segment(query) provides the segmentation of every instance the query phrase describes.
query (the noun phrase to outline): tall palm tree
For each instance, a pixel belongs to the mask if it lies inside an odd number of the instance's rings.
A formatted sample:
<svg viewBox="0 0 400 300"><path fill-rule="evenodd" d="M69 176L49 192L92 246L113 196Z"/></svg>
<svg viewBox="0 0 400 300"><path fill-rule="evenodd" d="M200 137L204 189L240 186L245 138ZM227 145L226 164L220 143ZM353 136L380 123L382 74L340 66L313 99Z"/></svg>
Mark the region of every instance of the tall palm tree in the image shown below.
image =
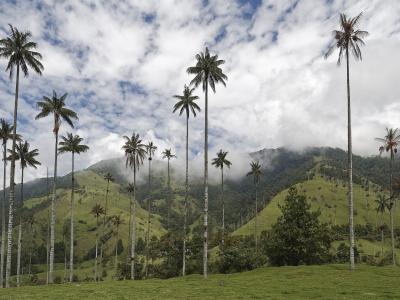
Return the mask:
<svg viewBox="0 0 400 300"><path fill-rule="evenodd" d="M89 147L87 145L81 144L83 140L79 135L74 135L71 133L67 133L67 136L61 136L62 141L60 141L58 151L60 154L70 152L72 157L71 188L70 211L70 264L69 281L72 282L73 276L73 268L74 246L74 213L73 215L74 207L75 180L74 173L74 164L75 154L80 154L85 152L89 150Z"/></svg>
<svg viewBox="0 0 400 300"><path fill-rule="evenodd" d="M167 180L168 192L168 196L167 211L168 209L167 216L167 230L169 229L170 213L170 208L172 199L171 198L171 194L170 175L170 161L172 158L176 158L176 155L173 154L171 150L172 149L165 149L162 153L163 156L162 157L163 159L167 159Z"/></svg>
<svg viewBox="0 0 400 300"><path fill-rule="evenodd" d="M391 129L386 128L386 135L382 138L377 138L375 139L383 144L379 149L380 155L384 152L390 152L390 164L389 185L389 189L390 193L388 207L390 215L391 230L392 250L392 262L394 266L396 263L395 258L395 254L394 247L395 249L394 226L394 214L392 210L395 204L395 200L393 192L393 163L395 155L397 152L397 148L400 142L400 133L398 129L389 128Z"/></svg>
<svg viewBox="0 0 400 300"><path fill-rule="evenodd" d="M8 151L10 155L8 159L10 160L14 159L15 161L18 160L20 161L21 173L21 195L19 203L20 213L22 208L24 199L24 170L28 167L32 167L36 169L38 165L42 165L36 158L39 154L38 149L30 150L30 145L27 141L23 142L20 141L16 146L14 153L11 149ZM20 286L20 270L21 266L22 236L22 218L20 214L18 230L18 236L17 259L17 276L16 280L17 282L17 286Z"/></svg>
<svg viewBox="0 0 400 300"><path fill-rule="evenodd" d="M0 57L4 58L8 60L6 71L9 72L10 79L12 79L16 68L16 76L15 97L13 119L12 153L15 151L16 141L18 103L19 91L19 82L20 68L25 77L27 77L29 73L29 68L33 69L37 74L41 75L44 68L41 62L42 56L39 52L35 51L37 47L37 44L31 40L32 35L29 31L21 32L16 28L9 24L10 30L9 35L5 38L0 40ZM12 159L10 169L9 209L9 215L7 239L7 251L6 274L6 287L9 287L9 283L11 267L12 230L13 228L13 208L15 197L15 160Z"/></svg>
<svg viewBox="0 0 400 300"><path fill-rule="evenodd" d="M127 265L129 264L129 260L132 255L131 253L135 253L136 230L136 204L132 202L132 197L135 188L133 183L129 182L125 190L129 193L129 201L130 205L129 208L129 222L128 227L129 245L127 257ZM129 240L132 235L133 237L133 241Z"/></svg>
<svg viewBox="0 0 400 300"><path fill-rule="evenodd" d="M42 111L34 118L38 119L46 117L52 114L54 118L53 128L53 132L55 136L54 163L53 193L52 195L51 206L50 247L49 268L49 283L53 283L54 255L55 229L55 203L56 199L57 177L57 169L58 147L58 135L62 120L63 120L73 128L74 127L72 119L78 120L78 116L74 111L70 109L65 107L65 100L67 96L67 93L60 97L59 98L54 90L51 98L46 96L43 97L43 100L38 102L37 105Z"/></svg>
<svg viewBox="0 0 400 300"><path fill-rule="evenodd" d="M250 163L251 171L247 173L247 176L253 176L253 180L255 187L255 238L256 252L258 249L258 238L257 234L258 224L257 220L258 214L258 187L260 180L260 176L262 175L261 166L258 161L253 161Z"/></svg>
<svg viewBox="0 0 400 300"><path fill-rule="evenodd" d="M325 59L333 53L334 49L338 48L339 52L337 64L340 65L344 54L346 59L347 73L347 95L348 129L348 192L349 214L349 228L350 250L350 269L354 270L354 249L355 245L354 238L353 198L353 188L352 175L353 171L352 166L352 140L351 117L350 83L349 66L349 51L351 51L356 60L361 60L362 56L360 46L364 44L363 38L368 35L368 32L356 29L362 14L360 14L354 18L349 18L344 14L340 14L340 30L333 30L334 40L332 44L325 55Z"/></svg>
<svg viewBox="0 0 400 300"><path fill-rule="evenodd" d="M115 272L117 271L118 257L118 242L119 226L125 223L124 222L124 221L120 215L114 215L111 220L116 229L115 240Z"/></svg>
<svg viewBox="0 0 400 300"><path fill-rule="evenodd" d="M145 274L145 278L149 277L148 276L149 255L150 251L149 247L151 223L151 164L152 158L155 153L155 150L157 150L157 148L151 140L146 146L149 164L148 167L148 196L147 200L148 218L147 222L146 241L146 259Z"/></svg>
<svg viewBox="0 0 400 300"><path fill-rule="evenodd" d="M185 111L186 119L186 170L185 191L184 214L184 220L183 233L184 231L183 240L183 250L182 261L183 259L182 268L182 275L185 276L186 272L186 238L187 216L188 194L189 183L188 180L189 176L188 169L188 150L189 128L189 122L190 112L192 112L193 117L196 117L196 112L200 112L200 108L195 101L199 99L199 96L192 95L194 88L190 89L186 84L183 91L183 95L175 95L172 97L179 99L177 103L174 106L173 112L179 111L180 117Z"/></svg>
<svg viewBox="0 0 400 300"><path fill-rule="evenodd" d="M29 259L28 274L31 275L32 275L31 271L32 261L32 254L34 247L34 242L35 234L34 225L37 223L35 218L33 214L32 214L28 216L27 223L29 227L29 234L31 237L29 253Z"/></svg>
<svg viewBox="0 0 400 300"><path fill-rule="evenodd" d="M104 176L104 180L108 181L107 182L106 189L105 210L105 212L103 216L103 227L102 235L104 238L105 232L106 222L108 207L108 203L109 185L110 181L113 182L114 180L114 179L110 173L106 173ZM100 248L100 264L102 267L103 256L104 244L102 241Z"/></svg>
<svg viewBox="0 0 400 300"><path fill-rule="evenodd" d="M126 167L132 167L134 176L133 181L133 207L135 207L136 199L136 175L146 156L146 146L143 144L139 134L133 133L131 137L126 136L122 137L125 139L125 143L122 148L124 150L126 158ZM135 225L135 210L133 210L131 240L131 279L134 280L135 266L135 239L136 241L135 232L136 234Z"/></svg>
<svg viewBox="0 0 400 300"><path fill-rule="evenodd" d="M205 53L201 52L195 56L197 61L195 66L189 67L186 73L195 75L190 84L195 86L197 88L201 83L205 96L205 130L204 135L205 139L204 142L204 220L203 265L203 272L204 278L207 278L208 258L208 87L209 85L215 94L215 85L218 83L222 83L225 87L227 78L220 67L226 61L218 59L218 55L210 55L208 48L206 48Z"/></svg>
<svg viewBox="0 0 400 300"><path fill-rule="evenodd" d="M222 213L222 236L221 243L223 247L224 245L225 229L225 214L224 193L224 166L230 168L230 167L232 163L228 160L226 158L228 152L224 152L222 149L217 153L217 157L213 159L212 164L213 165L221 170L221 193Z"/></svg>
<svg viewBox="0 0 400 300"><path fill-rule="evenodd" d="M0 273L0 287L3 288L4 280L3 281L4 269L5 240L6 232L5 202L6 196L6 177L7 155L7 144L8 140L13 138L13 126L4 119L2 117L0 120L0 138L2 142L3 158L3 197L1 207L1 216L2 220L1 225L2 230L1 231L1 246L0 250L1 254ZM20 140L20 136L17 134L17 140Z"/></svg>
<svg viewBox="0 0 400 300"><path fill-rule="evenodd" d="M384 251L383 247L384 243L384 222L383 215L388 205L388 200L383 194L379 195L377 200L375 200L375 201L377 205L376 210L378 211L376 212L380 214L380 221L381 239L381 254L383 257Z"/></svg>
<svg viewBox="0 0 400 300"><path fill-rule="evenodd" d="M100 216L104 214L105 213L104 208L99 204L97 204L93 206L90 212L96 219L96 227L98 227L99 223L98 221ZM98 247L98 232L96 228L96 236L95 255L95 281L99 280L98 279L97 272L97 265Z"/></svg>

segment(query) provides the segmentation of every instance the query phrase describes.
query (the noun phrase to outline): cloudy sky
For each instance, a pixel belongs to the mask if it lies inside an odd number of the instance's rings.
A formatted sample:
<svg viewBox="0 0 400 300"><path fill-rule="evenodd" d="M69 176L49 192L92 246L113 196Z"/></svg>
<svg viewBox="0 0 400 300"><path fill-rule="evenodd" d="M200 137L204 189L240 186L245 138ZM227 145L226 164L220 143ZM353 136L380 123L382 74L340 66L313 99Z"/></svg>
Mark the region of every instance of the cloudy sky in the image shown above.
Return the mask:
<svg viewBox="0 0 400 300"><path fill-rule="evenodd" d="M210 94L210 154L222 148L234 154L283 146L299 149L309 146L329 146L346 147L346 126L345 67L336 66L337 51L326 61L323 56L332 38L331 31L338 28L339 13L343 12L351 16L364 12L359 28L370 32L363 50L363 62L351 61L351 75L353 110L354 152L363 155L376 154L378 146L373 137L382 135L386 126L400 126L399 50L400 46L400 2L396 0L362 0L358 1L328 0L299 0L295 1L243 0L175 1L171 0L75 1L13 1L1 0L0 5L0 37L8 35L8 22L22 30L30 30L43 56L44 74L40 77L31 72L29 77L21 80L18 130L32 145L40 150L40 159L43 165L38 172L27 171L27 179L45 175L47 165L52 172L54 141L51 118L35 121L37 101L56 90L59 94L68 93L67 105L78 112L79 119L74 130L62 124L61 134L71 131L84 137L91 150L77 159L78 168L84 168L100 160L122 155L122 136L137 132L147 140L151 139L161 148L172 147L182 161L184 151L185 119L172 112L174 94L179 94L191 78L185 69L195 63L194 56L207 46L227 62L222 66L229 79L226 88L218 85L216 94ZM10 82L7 72L0 74L0 116L12 121L14 82ZM200 113L196 119L190 120L190 147L192 160L201 164L204 115ZM60 173L65 174L70 168L70 156L60 159ZM204 106L202 92L198 90L200 107ZM4 71L6 62L1 60L0 69Z"/></svg>

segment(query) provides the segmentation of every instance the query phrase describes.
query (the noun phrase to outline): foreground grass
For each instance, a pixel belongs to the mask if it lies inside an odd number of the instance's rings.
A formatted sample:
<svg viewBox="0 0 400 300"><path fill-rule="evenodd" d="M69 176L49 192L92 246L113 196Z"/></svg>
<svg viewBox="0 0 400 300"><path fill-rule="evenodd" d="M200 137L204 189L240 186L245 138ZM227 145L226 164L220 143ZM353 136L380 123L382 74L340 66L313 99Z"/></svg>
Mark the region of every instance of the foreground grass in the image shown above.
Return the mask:
<svg viewBox="0 0 400 300"><path fill-rule="evenodd" d="M400 299L400 291L398 287L400 275L400 268L390 267L379 267L357 266L357 271L349 272L347 265L327 265L323 266L310 266L274 268L270 267L262 268L249 272L226 275L211 275L206 281L199 275L191 275L184 278L177 278L166 280L128 281L93 283L68 284L48 286L27 286L19 288L5 289L0 290L0 299L153 299L289 299Z"/></svg>

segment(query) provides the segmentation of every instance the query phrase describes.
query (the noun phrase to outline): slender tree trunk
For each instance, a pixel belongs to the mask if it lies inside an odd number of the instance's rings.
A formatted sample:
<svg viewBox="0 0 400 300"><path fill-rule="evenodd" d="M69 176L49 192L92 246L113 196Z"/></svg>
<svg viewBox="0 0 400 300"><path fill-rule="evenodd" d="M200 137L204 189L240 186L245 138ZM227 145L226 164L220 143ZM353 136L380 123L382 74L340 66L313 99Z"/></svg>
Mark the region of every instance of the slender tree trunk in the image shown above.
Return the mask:
<svg viewBox="0 0 400 300"><path fill-rule="evenodd" d="M224 194L224 178L223 167L222 165L221 172L221 191L222 209L222 237L221 241L223 247L224 246L225 230L225 211Z"/></svg>
<svg viewBox="0 0 400 300"><path fill-rule="evenodd" d="M56 199L57 177L57 170L58 148L58 129L56 129L54 133L55 133L55 139L54 162L54 169L53 188L53 192L51 204L51 213L50 236L50 248L49 269L49 283L53 283L54 260L54 254L55 232L55 211Z"/></svg>
<svg viewBox="0 0 400 300"><path fill-rule="evenodd" d="M182 268L182 275L185 276L186 274L186 238L187 232L186 234L187 228L186 230L187 224L187 220L188 190L188 142L189 130L188 126L189 116L189 111L187 111L186 126L186 169L185 190L184 211L184 216L183 235L183 239Z"/></svg>
<svg viewBox="0 0 400 300"><path fill-rule="evenodd" d="M71 192L70 213L70 264L69 281L72 282L73 280L73 274L74 260L73 262L74 254L74 190L75 186L74 169L74 152L72 152L72 181Z"/></svg>
<svg viewBox="0 0 400 300"><path fill-rule="evenodd" d="M257 234L258 224L258 184L256 181L255 188L255 239L256 253L258 250L258 238Z"/></svg>
<svg viewBox="0 0 400 300"><path fill-rule="evenodd" d="M130 261L131 267L131 280L135 280L135 252L136 232L136 165L134 161L134 187L133 196L132 215L132 219L131 246L131 263Z"/></svg>
<svg viewBox="0 0 400 300"><path fill-rule="evenodd" d="M98 248L98 235L96 232L96 238L95 253L95 281L96 283L98 278L97 273L97 264Z"/></svg>
<svg viewBox="0 0 400 300"><path fill-rule="evenodd" d="M10 170L10 177L9 200L9 215L8 222L7 245L7 249L6 272L6 288L10 287L11 266L12 244L13 219L14 208L15 193L15 186L14 182L15 178L15 157L16 156L12 155ZM18 104L19 82L19 73L20 67L18 63L17 68L16 84L15 99L13 121L13 128L12 147L11 151L15 154L16 142L17 118Z"/></svg>
<svg viewBox="0 0 400 300"><path fill-rule="evenodd" d="M148 219L147 224L146 243L146 260L145 275L146 280L148 276L149 259L149 255L150 249L149 250L150 244L149 242L150 238L151 216L151 195L150 197L151 189L151 157L150 155L149 162L149 168L148 183L149 191L147 203L148 205Z"/></svg>
<svg viewBox="0 0 400 300"><path fill-rule="evenodd" d="M168 196L167 213L167 231L169 231L170 221L170 214L171 196L170 179L170 158L168 158L167 167L167 174Z"/></svg>
<svg viewBox="0 0 400 300"><path fill-rule="evenodd" d="M115 277L117 276L117 272L118 256L118 226L117 224L117 229L115 243Z"/></svg>
<svg viewBox="0 0 400 300"><path fill-rule="evenodd" d="M20 277L21 261L22 241L22 220L21 215L19 217L18 235L17 254L17 285L19 288L20 284ZM19 206L20 214L21 214L22 210L23 202L23 188L24 180L23 182L24 174L24 168L21 168L21 196Z"/></svg>
<svg viewBox="0 0 400 300"><path fill-rule="evenodd" d="M393 214L394 209L395 201L394 203L393 190L392 184L393 178L393 165L394 155L393 150L391 150L390 169L390 208L389 213L390 213L391 233L391 242L392 258L392 262L393 266L396 266L395 253L395 246L394 227L394 212Z"/></svg>
<svg viewBox="0 0 400 300"><path fill-rule="evenodd" d="M204 152L204 230L203 251L203 275L205 279L207 279L208 271L208 83L206 83L205 88L205 119ZM208 76L207 77L208 80Z"/></svg>
<svg viewBox="0 0 400 300"><path fill-rule="evenodd" d="M355 240L354 233L353 198L353 182L352 178L353 174L352 163L352 140L351 117L351 105L350 94L349 61L349 57L348 48L346 48L346 53L347 75L347 89L348 121L348 193L349 215L349 225L350 259L350 269L354 270L355 266L354 255Z"/></svg>
<svg viewBox="0 0 400 300"><path fill-rule="evenodd" d="M1 205L2 210L1 215L2 219L1 244L1 249L0 247L1 256L0 261L1 259L0 268L0 287L3 288L4 286L4 273L5 243L6 229L5 210L6 188L6 165L7 159L6 155L7 151L7 145L6 141L3 141L3 192L2 207Z"/></svg>
<svg viewBox="0 0 400 300"><path fill-rule="evenodd" d="M384 237L383 222L383 212L381 212L381 223L380 221L381 225L381 255L383 258L384 250Z"/></svg>
<svg viewBox="0 0 400 300"><path fill-rule="evenodd" d="M126 266L129 266L129 263L131 255L131 232L132 214L132 196L130 191L129 194L129 214L128 231L128 241L129 239L127 255L126 260Z"/></svg>
<svg viewBox="0 0 400 300"><path fill-rule="evenodd" d="M66 237L66 232L64 232L63 235L64 252L64 273L63 282L66 282L67 280L67 249L65 237Z"/></svg>
<svg viewBox="0 0 400 300"><path fill-rule="evenodd" d="M104 242L105 233L106 219L107 215L108 199L109 185L109 181L107 180L106 194L105 209L105 213L103 219L103 227L102 238L100 248L100 267L102 271L103 269L103 255L105 240ZM100 278L102 278L102 272L100 275Z"/></svg>
<svg viewBox="0 0 400 300"><path fill-rule="evenodd" d="M49 282L49 262L50 244L50 218L49 213L48 211L47 218L47 224L46 241L46 283L48 286Z"/></svg>

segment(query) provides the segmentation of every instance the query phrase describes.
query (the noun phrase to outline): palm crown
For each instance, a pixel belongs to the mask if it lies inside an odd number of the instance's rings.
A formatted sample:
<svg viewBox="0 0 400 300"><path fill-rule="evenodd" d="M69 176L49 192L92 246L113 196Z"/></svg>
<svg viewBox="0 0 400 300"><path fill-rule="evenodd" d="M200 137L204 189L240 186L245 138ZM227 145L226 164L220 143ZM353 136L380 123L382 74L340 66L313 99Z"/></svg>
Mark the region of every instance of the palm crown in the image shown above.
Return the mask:
<svg viewBox="0 0 400 300"><path fill-rule="evenodd" d="M386 208L388 208L389 201L388 200L384 195L379 195L378 199L375 200L377 207L376 208L377 212L381 213L385 212Z"/></svg>
<svg viewBox="0 0 400 300"><path fill-rule="evenodd" d="M109 172L104 175L104 180L108 181L109 183L110 181L113 182L114 180L114 179L112 175L111 176L111 172L110 174Z"/></svg>
<svg viewBox="0 0 400 300"><path fill-rule="evenodd" d="M223 70L219 67L226 61L218 59L218 55L211 56L207 47L204 53L202 52L196 55L196 65L188 68L187 73L196 75L189 84L196 86L197 87L202 84L203 91L206 90L206 87L208 84L215 93L215 85L220 82L226 87L225 81L229 78L221 71Z"/></svg>
<svg viewBox="0 0 400 300"><path fill-rule="evenodd" d="M391 129L386 128L386 135L382 138L376 138L376 140L382 143L382 146L380 146L379 151L381 154L386 151L386 152L390 152L392 154L397 153L397 147L400 141L400 134L397 128L396 129L390 128Z"/></svg>
<svg viewBox="0 0 400 300"><path fill-rule="evenodd" d="M194 88L192 88L192 89L185 85L184 88L183 95L176 95L172 96L180 100L174 105L173 113L179 110L179 115L182 115L183 112L186 112L187 119L190 115L190 110L195 118L196 116L196 111L200 112L200 108L196 102L194 102L200 98L196 95L192 95Z"/></svg>
<svg viewBox="0 0 400 300"><path fill-rule="evenodd" d="M157 145L156 147L152 141L151 141L144 147L146 147L148 156L149 156L149 160L152 160L152 157L157 149Z"/></svg>
<svg viewBox="0 0 400 300"><path fill-rule="evenodd" d="M162 153L164 160L165 158L167 159L176 158L176 155L173 154L171 150L172 149L165 149Z"/></svg>
<svg viewBox="0 0 400 300"><path fill-rule="evenodd" d="M250 163L251 169L251 171L247 173L247 176L249 176L253 175L254 181L254 183L259 183L260 177L262 173L261 168L261 166L258 161L253 161Z"/></svg>
<svg viewBox="0 0 400 300"><path fill-rule="evenodd" d="M133 133L131 137L126 136L122 137L125 139L125 143L122 148L124 150L126 158L126 166L130 165L129 166L134 168L134 170L139 170L139 166L144 163L143 162L144 158L145 159L147 153L146 150L146 146L143 144L139 134L137 134Z"/></svg>
<svg viewBox="0 0 400 300"><path fill-rule="evenodd" d="M50 98L46 96L43 97L43 100L38 102L37 105L42 111L34 118L38 119L46 117L50 114L54 114L54 127L53 132L57 134L60 127L62 119L69 124L72 128L74 127L72 119L78 120L77 114L72 110L65 107L65 100L67 96L67 93L60 97L59 98L54 90L53 92L53 96Z"/></svg>
<svg viewBox="0 0 400 300"><path fill-rule="evenodd" d="M1 139L3 144L6 144L8 140L13 138L13 126L4 119L2 117L0 120L0 139ZM17 134L16 136L16 140L21 140L21 136Z"/></svg>
<svg viewBox="0 0 400 300"><path fill-rule="evenodd" d="M325 55L325 59L332 54L335 48L339 49L338 61L336 62L340 65L344 54L347 55L349 50L352 52L355 59L360 60L362 59L362 54L359 46L365 45L363 38L367 36L369 32L360 30L356 28L363 13L354 18L349 18L344 14L340 14L340 30L333 30L334 40L332 44Z"/></svg>
<svg viewBox="0 0 400 300"><path fill-rule="evenodd" d="M92 208L90 212L93 216L97 218L101 215L105 213L104 208L99 204L95 204Z"/></svg>
<svg viewBox="0 0 400 300"><path fill-rule="evenodd" d="M71 133L67 133L67 136L63 136L60 138L63 140L59 142L60 147L58 149L59 153L62 153L69 152L78 154L83 153L89 150L89 147L80 143L84 140L79 135L75 135L75 136Z"/></svg>
<svg viewBox="0 0 400 300"><path fill-rule="evenodd" d="M15 67L20 67L25 76L28 76L28 67L32 68L35 72L41 75L44 68L41 62L42 56L39 52L34 51L38 45L30 40L32 35L29 31L21 32L16 28L9 24L10 29L11 31L8 37L0 40L0 57L7 58L8 62L6 69L7 73L8 71L11 79L13 76Z"/></svg>
<svg viewBox="0 0 400 300"><path fill-rule="evenodd" d="M129 182L126 188L126 189L128 193L133 193L135 191L135 187L133 183Z"/></svg>
<svg viewBox="0 0 400 300"><path fill-rule="evenodd" d="M226 157L228 153L229 152L225 152L221 149L217 154L217 157L213 159L212 164L213 165L217 168L223 169L224 166L227 166L229 169L232 163L228 160L227 161Z"/></svg>
<svg viewBox="0 0 400 300"><path fill-rule="evenodd" d="M24 142L20 142L16 144L15 155L15 160L19 160L21 168L25 169L27 167L33 167L36 169L38 165L42 165L41 164L36 158L39 154L38 149L36 149L30 150L30 144L26 141ZM10 156L10 160L12 155L12 151L8 150Z"/></svg>

